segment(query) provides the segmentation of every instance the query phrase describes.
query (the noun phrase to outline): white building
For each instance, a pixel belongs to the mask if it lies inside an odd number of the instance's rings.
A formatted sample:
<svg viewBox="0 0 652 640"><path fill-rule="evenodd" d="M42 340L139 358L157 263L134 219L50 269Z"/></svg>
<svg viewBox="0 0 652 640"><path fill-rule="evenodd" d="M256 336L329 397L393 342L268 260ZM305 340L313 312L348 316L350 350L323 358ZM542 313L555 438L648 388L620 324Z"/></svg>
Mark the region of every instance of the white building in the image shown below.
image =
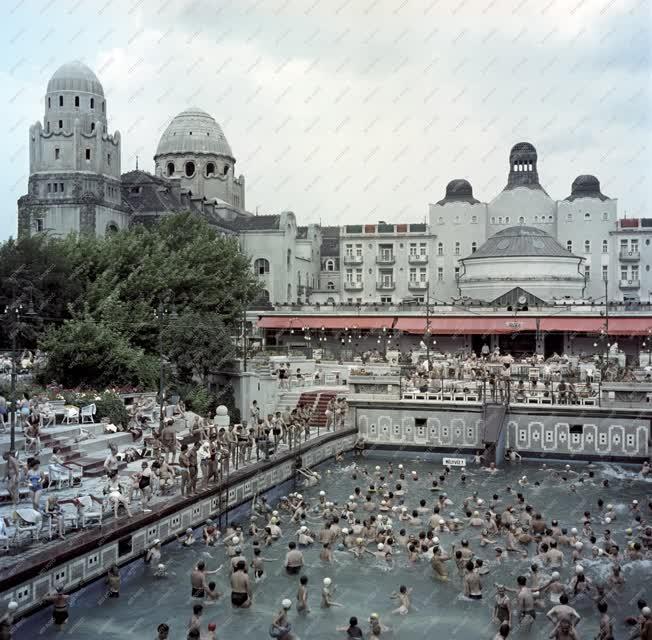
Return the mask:
<svg viewBox="0 0 652 640"><path fill-rule="evenodd" d="M617 201L602 194L599 181L592 175L578 176L572 183L570 196L554 201L540 184L537 150L528 142L516 143L509 152L507 184L489 203L477 200L467 179L451 180L442 199L429 206L427 221L416 223L376 223L337 227L299 226L293 212L256 216L245 210L245 176L235 173L236 157L219 123L208 112L192 107L172 118L155 149L153 174L137 170L120 174L120 133L109 134L106 101L100 81L87 66L77 62L65 64L53 74L46 91L44 120L30 127L30 172L28 194L18 200L18 235L47 231L54 234L85 233L99 235L135 224L150 224L171 213L188 210L202 216L223 233L237 235L262 282L264 301L274 304L303 303L371 305L432 300L440 305L468 298L490 303L524 297L546 302L565 297L604 300L606 279L609 300L651 300L652 278L650 271L652 219L617 220ZM516 246L527 247L526 253L513 255ZM539 242L554 253L540 253ZM499 247L511 243L504 256Z"/></svg>

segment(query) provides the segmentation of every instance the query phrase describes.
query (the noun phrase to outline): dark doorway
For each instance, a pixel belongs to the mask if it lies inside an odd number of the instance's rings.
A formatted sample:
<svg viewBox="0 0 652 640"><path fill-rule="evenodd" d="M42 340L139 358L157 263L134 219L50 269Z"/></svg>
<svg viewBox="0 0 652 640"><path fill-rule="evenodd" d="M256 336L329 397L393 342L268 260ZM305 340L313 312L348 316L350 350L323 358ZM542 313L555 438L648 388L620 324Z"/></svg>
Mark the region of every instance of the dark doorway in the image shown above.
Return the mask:
<svg viewBox="0 0 652 640"><path fill-rule="evenodd" d="M544 354L547 359L555 353L562 356L564 349L564 338L563 333L551 333L545 335L544 344Z"/></svg>
<svg viewBox="0 0 652 640"><path fill-rule="evenodd" d="M491 337L488 335L477 335L473 334L471 342L472 342L472 350L476 353L477 357L481 355L481 351L484 344L491 348Z"/></svg>
<svg viewBox="0 0 652 640"><path fill-rule="evenodd" d="M534 353L536 344L535 332L514 332L516 333L501 335L499 337L499 342L501 354L510 354L517 359Z"/></svg>

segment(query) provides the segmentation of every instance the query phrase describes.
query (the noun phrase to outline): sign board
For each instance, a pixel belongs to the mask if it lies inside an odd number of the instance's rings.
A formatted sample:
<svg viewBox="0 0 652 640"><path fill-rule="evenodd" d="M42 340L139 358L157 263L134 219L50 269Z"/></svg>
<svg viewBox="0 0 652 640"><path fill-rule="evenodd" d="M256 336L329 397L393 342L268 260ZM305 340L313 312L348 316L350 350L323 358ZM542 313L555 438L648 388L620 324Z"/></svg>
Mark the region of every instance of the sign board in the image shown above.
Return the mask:
<svg viewBox="0 0 652 640"><path fill-rule="evenodd" d="M516 329L520 329L522 325L522 323L518 321L508 321L510 322L505 322L505 326L509 328Z"/></svg>
<svg viewBox="0 0 652 640"><path fill-rule="evenodd" d="M443 465L451 467L466 467L466 460L463 458L449 458L445 457L443 460Z"/></svg>

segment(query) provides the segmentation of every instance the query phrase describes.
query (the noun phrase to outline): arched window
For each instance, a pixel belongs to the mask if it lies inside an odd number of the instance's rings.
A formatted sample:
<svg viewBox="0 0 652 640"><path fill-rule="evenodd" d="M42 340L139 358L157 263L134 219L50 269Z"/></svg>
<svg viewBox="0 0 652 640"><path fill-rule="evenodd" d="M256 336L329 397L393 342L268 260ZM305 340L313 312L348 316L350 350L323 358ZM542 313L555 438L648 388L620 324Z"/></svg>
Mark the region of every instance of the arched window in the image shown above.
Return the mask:
<svg viewBox="0 0 652 640"><path fill-rule="evenodd" d="M520 216L519 218L519 222L520 224L524 224L525 223L525 219L524 216Z"/></svg>
<svg viewBox="0 0 652 640"><path fill-rule="evenodd" d="M78 108L80 105L80 101L79 96L75 96L74 102L74 106Z"/></svg>
<svg viewBox="0 0 652 640"><path fill-rule="evenodd" d="M270 269L269 262L266 258L257 258L254 263L254 273L258 275L263 275L269 273Z"/></svg>
<svg viewBox="0 0 652 640"><path fill-rule="evenodd" d="M49 133L50 131L50 121L47 121L46 126L46 132Z"/></svg>
<svg viewBox="0 0 652 640"><path fill-rule="evenodd" d="M49 110L51 107L51 99L49 96L47 100L48 108Z"/></svg>
<svg viewBox="0 0 652 640"><path fill-rule="evenodd" d="M473 223L477 223L478 219L476 215L473 215L471 219L472 224Z"/></svg>
<svg viewBox="0 0 652 640"><path fill-rule="evenodd" d="M444 224L444 220L443 217L439 217L438 220L438 224Z"/></svg>
<svg viewBox="0 0 652 640"><path fill-rule="evenodd" d="M301 282L302 284L301 277L301 273L299 270L297 273L297 281L298 287L301 287Z"/></svg>
<svg viewBox="0 0 652 640"><path fill-rule="evenodd" d="M330 297L326 299L326 304L335 306L335 302L334 298Z"/></svg>
<svg viewBox="0 0 652 640"><path fill-rule="evenodd" d="M460 217L458 214L455 218L455 223L458 224L460 223Z"/></svg>
<svg viewBox="0 0 652 640"><path fill-rule="evenodd" d="M499 224L503 224L503 219L502 217L498 217L498 222Z"/></svg>
<svg viewBox="0 0 652 640"><path fill-rule="evenodd" d="M603 221L607 221L608 219L608 214L607 212L603 212L602 215L602 219Z"/></svg>
<svg viewBox="0 0 652 640"><path fill-rule="evenodd" d="M608 253L608 242L607 240L603 240L602 243L602 253Z"/></svg>
<svg viewBox="0 0 652 640"><path fill-rule="evenodd" d="M191 177L194 176L195 172L195 166L194 162L190 161L189 161L185 163L185 173L187 177Z"/></svg>
<svg viewBox="0 0 652 640"><path fill-rule="evenodd" d="M472 242L471 246L471 250L473 254L477 249L477 244L476 242Z"/></svg>
<svg viewBox="0 0 652 640"><path fill-rule="evenodd" d="M328 259L326 262L326 271L331 271L331 272L335 270L335 263L333 259Z"/></svg>
<svg viewBox="0 0 652 640"><path fill-rule="evenodd" d="M591 244L590 240L585 240L584 245L584 252L586 253L590 253L591 251Z"/></svg>
<svg viewBox="0 0 652 640"><path fill-rule="evenodd" d="M538 216L534 216L534 223L538 223L539 219Z"/></svg>
<svg viewBox="0 0 652 640"><path fill-rule="evenodd" d="M495 224L496 223L496 219L495 216L492 216L491 219L491 224Z"/></svg>
<svg viewBox="0 0 652 640"><path fill-rule="evenodd" d="M587 213L584 214L584 217L585 221L590 221L591 219L591 214L587 212Z"/></svg>
<svg viewBox="0 0 652 640"><path fill-rule="evenodd" d="M206 166L206 177L215 175L215 164L212 162L208 162Z"/></svg>
<svg viewBox="0 0 652 640"><path fill-rule="evenodd" d="M567 250L572 253L573 247L573 245L572 240L568 240L567 243Z"/></svg>
<svg viewBox="0 0 652 640"><path fill-rule="evenodd" d="M102 104L102 111L104 114L105 110L105 101L103 101Z"/></svg>
<svg viewBox="0 0 652 640"><path fill-rule="evenodd" d="M107 224L105 231L105 235L111 235L116 234L119 230L118 226L115 222L111 222Z"/></svg>
<svg viewBox="0 0 652 640"><path fill-rule="evenodd" d="M90 99L90 108L93 109L94 109L95 105L94 99L92 96Z"/></svg>
<svg viewBox="0 0 652 640"><path fill-rule="evenodd" d="M292 288L291 284L288 284L287 287L287 297L288 301L291 301L292 295Z"/></svg>
<svg viewBox="0 0 652 640"><path fill-rule="evenodd" d="M510 218L508 215L505 219L505 223L508 224L510 223Z"/></svg>
<svg viewBox="0 0 652 640"><path fill-rule="evenodd" d="M549 215L548 220L551 224L553 221L553 216L551 215Z"/></svg>
<svg viewBox="0 0 652 640"><path fill-rule="evenodd" d="M288 249L287 252L287 257L286 262L288 271L290 269L292 253L290 249Z"/></svg>
<svg viewBox="0 0 652 640"><path fill-rule="evenodd" d="M460 255L460 242L455 242L455 255L458 256Z"/></svg>
<svg viewBox="0 0 652 640"><path fill-rule="evenodd" d="M443 256L444 254L444 246L442 242L439 242L438 245L438 256Z"/></svg>
<svg viewBox="0 0 652 640"><path fill-rule="evenodd" d="M59 98L59 106L62 107L64 106L64 99L63 95L60 95Z"/></svg>
<svg viewBox="0 0 652 640"><path fill-rule="evenodd" d="M167 176L171 176L174 175L175 171L175 166L173 162L168 162L166 168Z"/></svg>
<svg viewBox="0 0 652 640"><path fill-rule="evenodd" d="M335 285L333 281L328 281L327 284L327 289L329 290L333 290L335 289Z"/></svg>
<svg viewBox="0 0 652 640"><path fill-rule="evenodd" d="M92 133L95 129L95 124L93 121L91 124L91 131Z"/></svg>
<svg viewBox="0 0 652 640"><path fill-rule="evenodd" d="M224 176L228 175L229 169L229 165L224 165L223 170L223 176Z"/></svg>
<svg viewBox="0 0 652 640"><path fill-rule="evenodd" d="M262 289L259 294L258 298L260 302L269 302L270 298L270 295L268 290L264 289Z"/></svg>

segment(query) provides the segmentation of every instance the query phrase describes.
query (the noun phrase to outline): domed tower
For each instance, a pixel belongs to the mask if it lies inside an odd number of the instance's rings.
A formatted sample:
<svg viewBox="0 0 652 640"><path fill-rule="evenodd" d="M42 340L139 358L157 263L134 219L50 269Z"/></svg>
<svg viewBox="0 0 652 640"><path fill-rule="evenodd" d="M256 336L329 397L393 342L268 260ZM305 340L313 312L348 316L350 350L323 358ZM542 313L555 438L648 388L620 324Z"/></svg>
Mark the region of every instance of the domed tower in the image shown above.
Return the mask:
<svg viewBox="0 0 652 640"><path fill-rule="evenodd" d="M200 196L209 199L217 198L241 210L245 210L245 201L244 176L235 177L235 158L228 142L220 126L210 114L198 108L189 108L173 118L161 137L154 158L157 175L172 178L180 178L182 188L187 189L194 196Z"/></svg>
<svg viewBox="0 0 652 640"><path fill-rule="evenodd" d="M19 201L19 234L28 235L33 231L48 231L61 235L73 232L100 234L125 226L129 222L123 210L120 185L121 165L120 133L116 132L112 135L108 133L106 102L102 85L93 71L83 63L76 61L62 65L54 74L48 83L44 103L44 119L30 127L29 136L30 162L29 193Z"/></svg>
<svg viewBox="0 0 652 640"><path fill-rule="evenodd" d="M527 142L521 142L514 145L511 150L509 158L510 164L510 169L506 189L510 189L521 186L528 186L541 188L537 170L537 153L535 147L531 144Z"/></svg>
<svg viewBox="0 0 652 640"><path fill-rule="evenodd" d="M473 191L472 186L468 180L464 179L454 179L447 184L444 198L436 203L439 205L443 205L452 202L466 202L470 204L476 204L480 202L473 197Z"/></svg>

